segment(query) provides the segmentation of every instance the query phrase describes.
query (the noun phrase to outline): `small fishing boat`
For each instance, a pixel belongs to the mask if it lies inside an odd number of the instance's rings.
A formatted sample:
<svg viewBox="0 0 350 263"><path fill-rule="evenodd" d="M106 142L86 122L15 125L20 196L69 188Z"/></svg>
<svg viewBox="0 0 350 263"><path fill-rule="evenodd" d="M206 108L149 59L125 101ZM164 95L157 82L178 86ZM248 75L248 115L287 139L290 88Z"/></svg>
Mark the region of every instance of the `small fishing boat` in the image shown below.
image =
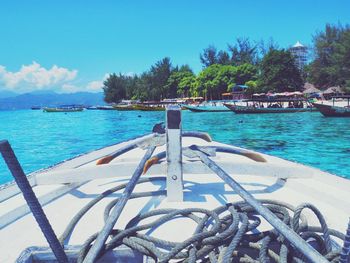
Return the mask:
<svg viewBox="0 0 350 263"><path fill-rule="evenodd" d="M62 105L64 106L54 107L44 107L43 110L45 112L80 112L84 110L85 109L81 106L71 105Z"/></svg>
<svg viewBox="0 0 350 263"><path fill-rule="evenodd" d="M31 110L40 110L43 108L40 106L33 106L32 105Z"/></svg>
<svg viewBox="0 0 350 263"><path fill-rule="evenodd" d="M138 110L145 111L165 111L165 105L138 105L137 108Z"/></svg>
<svg viewBox="0 0 350 263"><path fill-rule="evenodd" d="M85 108L88 110L98 110L97 106L90 106Z"/></svg>
<svg viewBox="0 0 350 263"><path fill-rule="evenodd" d="M166 100L158 101L145 101L141 103L138 103L136 107L137 110L146 111L165 111L167 106L176 105L180 105L183 101L184 100L176 99L164 99Z"/></svg>
<svg viewBox="0 0 350 263"><path fill-rule="evenodd" d="M317 102L311 103L326 117L350 117L350 96L336 96L338 97L333 97L332 101L333 100L332 104L324 103L315 103ZM346 102L347 99L347 104Z"/></svg>
<svg viewBox="0 0 350 263"><path fill-rule="evenodd" d="M122 105L116 104L118 105L113 105L114 109L118 110L119 111L129 111L140 110L141 105L137 104L120 104Z"/></svg>
<svg viewBox="0 0 350 263"><path fill-rule="evenodd" d="M316 111L317 109L313 107L307 100L303 99L273 99L275 100L267 99L255 99L251 100L245 100L246 106L226 103L224 105L229 109L237 114L253 114L274 113L288 113L307 112Z"/></svg>
<svg viewBox="0 0 350 263"><path fill-rule="evenodd" d="M112 106L109 105L105 106L97 106L96 108L99 110L117 110Z"/></svg>
<svg viewBox="0 0 350 263"><path fill-rule="evenodd" d="M166 114L166 128L157 123L150 134L84 154L26 176L8 141L0 141L0 151L16 182L0 187L0 263L61 262L222 262L311 262L315 263L348 262L350 241L350 223L347 228L350 211L350 180L333 175L316 169L268 155L213 141L208 134L194 131L182 131L181 126L181 112L179 107L168 107Z"/></svg>
<svg viewBox="0 0 350 263"><path fill-rule="evenodd" d="M206 102L195 105L190 105L182 104L181 106L184 108L189 110L193 112L224 112L229 111L231 110L226 107L225 107L223 103L218 101L219 102Z"/></svg>

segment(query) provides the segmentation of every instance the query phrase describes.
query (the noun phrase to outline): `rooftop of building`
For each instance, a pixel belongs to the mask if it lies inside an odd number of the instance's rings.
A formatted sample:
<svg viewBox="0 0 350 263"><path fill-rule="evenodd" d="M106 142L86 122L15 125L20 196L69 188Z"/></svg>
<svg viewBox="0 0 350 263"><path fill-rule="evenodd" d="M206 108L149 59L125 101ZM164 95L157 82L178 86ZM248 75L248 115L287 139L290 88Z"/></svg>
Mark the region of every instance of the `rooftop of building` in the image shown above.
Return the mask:
<svg viewBox="0 0 350 263"><path fill-rule="evenodd" d="M294 44L292 48L294 48L307 47L303 45L299 42L301 41L297 41L295 45Z"/></svg>

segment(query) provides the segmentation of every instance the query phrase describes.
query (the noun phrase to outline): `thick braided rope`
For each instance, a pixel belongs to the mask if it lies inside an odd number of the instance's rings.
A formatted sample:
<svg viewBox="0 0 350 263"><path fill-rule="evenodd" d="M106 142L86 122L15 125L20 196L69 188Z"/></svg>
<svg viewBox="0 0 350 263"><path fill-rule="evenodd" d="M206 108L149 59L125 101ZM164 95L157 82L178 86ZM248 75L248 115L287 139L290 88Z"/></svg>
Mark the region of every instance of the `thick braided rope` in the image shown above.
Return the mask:
<svg viewBox="0 0 350 263"><path fill-rule="evenodd" d="M174 259L184 262L196 262L200 260L204 262L231 262L234 258L241 262L290 262L304 262L302 257L295 250L277 231L273 229L262 232L258 231L261 219L255 210L246 202L242 201L218 207L212 211L204 209L158 209L138 215L131 220L123 230L114 229L110 234L110 240L105 244L100 252L99 258L107 252L123 244L145 255L153 258L158 262L167 262ZM312 240L318 244L320 249L328 260L334 261L339 258L339 251L325 250L327 241L327 234L338 238L343 239L344 235L337 231L328 229L322 216L315 212L320 222L320 227L308 226L306 219L301 213L304 208L314 209L313 205L305 204L296 208L286 203L272 200L259 200L285 223L289 225L297 225L298 231L303 238ZM187 217L195 222L197 226L191 237L182 242L174 242L157 238L143 234L139 231L154 229L178 217ZM97 203L105 197L117 191L122 190L125 184L106 191L86 205L73 219L60 239L62 243L67 239L80 219L85 214ZM79 257L77 262L82 262L98 234L96 233L87 240L82 247ZM134 193L131 198L137 198L166 195L165 190L150 192ZM107 206L104 213L105 221L117 202L118 198L112 200ZM256 259L250 255L241 252L247 249L256 250L260 256ZM161 180L165 180L163 176L159 178L141 178L139 183ZM277 244L281 247L278 253L274 252L271 248ZM153 217L155 218L151 223L142 224L142 221ZM323 233L322 237L316 233ZM291 218L290 213L295 213Z"/></svg>
<svg viewBox="0 0 350 263"><path fill-rule="evenodd" d="M328 227L324 218L320 211L313 205L308 203L305 203L300 205L295 209L294 216L292 220L292 222L293 230L298 233L300 230L299 221L300 215L303 209L307 208L309 209L315 214L319 221L323 232L325 244L326 246L326 251L329 253L332 249L332 245L329 232Z"/></svg>

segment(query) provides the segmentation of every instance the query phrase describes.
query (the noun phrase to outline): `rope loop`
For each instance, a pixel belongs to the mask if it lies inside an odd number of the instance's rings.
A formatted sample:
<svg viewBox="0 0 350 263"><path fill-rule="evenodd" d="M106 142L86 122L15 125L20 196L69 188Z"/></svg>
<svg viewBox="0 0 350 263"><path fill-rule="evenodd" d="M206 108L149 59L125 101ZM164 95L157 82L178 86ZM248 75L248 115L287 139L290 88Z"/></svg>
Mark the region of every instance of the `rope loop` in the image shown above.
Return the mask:
<svg viewBox="0 0 350 263"><path fill-rule="evenodd" d="M225 263L232 262L279 262L283 263L292 262L305 262L306 260L274 228L266 229L268 225L252 206L245 202L241 201L220 206L213 210L198 208L174 209L158 209L138 214L128 222L124 229L113 229L109 234L109 238L99 251L98 258L102 257L107 252L124 245L140 253L153 259L157 262L168 262L173 260L186 263L197 262ZM280 201L263 199L259 201L283 222L288 225L305 240L311 244L328 260L332 262L339 260L340 251L332 249L330 235L342 240L346 237L337 231L328 228L324 218L317 208L310 204L303 204L297 207ZM157 238L144 232L151 233L161 226L179 218L189 218L196 226L191 236L180 242ZM95 205L105 197L111 194L124 189L127 184L123 184L108 190L97 197L80 210L67 227L60 239L62 243L66 243L79 220ZM77 262L82 262L99 234L95 232L82 246ZM315 213L321 226L309 226L305 217L302 212L306 207ZM165 190L151 192L133 193L130 198L166 196ZM118 197L108 203L104 212L104 221L108 219L112 210L118 202ZM140 178L139 183L165 181L164 177L147 178Z"/></svg>

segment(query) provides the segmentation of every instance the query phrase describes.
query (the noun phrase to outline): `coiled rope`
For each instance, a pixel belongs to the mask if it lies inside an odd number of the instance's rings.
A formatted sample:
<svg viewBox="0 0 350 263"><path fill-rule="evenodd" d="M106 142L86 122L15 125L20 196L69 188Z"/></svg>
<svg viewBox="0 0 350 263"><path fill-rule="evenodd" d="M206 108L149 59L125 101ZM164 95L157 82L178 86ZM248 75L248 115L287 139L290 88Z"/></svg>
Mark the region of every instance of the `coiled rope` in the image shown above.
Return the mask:
<svg viewBox="0 0 350 263"><path fill-rule="evenodd" d="M125 229L113 229L109 234L110 239L104 245L99 254L99 258L109 251L118 247L124 245L154 259L157 262L168 262L172 260L179 262L264 262L308 262L305 258L274 229L262 231L258 229L261 224L261 218L255 210L245 201L225 204L213 210L199 208L173 209L157 209L136 216L126 225ZM344 240L345 236L340 232L328 228L323 216L317 208L310 204L302 204L296 207L280 201L270 200L258 200L268 209L289 226L328 260L332 262L339 262L340 250L334 248L331 236ZM174 242L142 234L146 230L153 230L164 224L179 217L186 217L198 224L191 237L181 242ZM61 245L65 244L80 219L96 204L104 198L115 192L125 189L126 184L122 184L104 192L92 200L75 215L60 238ZM83 243L77 262L82 262L99 233L95 233ZM318 218L321 226L309 226L306 219L301 213L306 208L310 209ZM165 190L151 192L133 193L130 199L154 196L166 196ZM106 206L103 220L107 220L118 199L117 197ZM165 177L140 178L137 184L159 181L166 181ZM152 223L143 223L144 219L154 218Z"/></svg>

